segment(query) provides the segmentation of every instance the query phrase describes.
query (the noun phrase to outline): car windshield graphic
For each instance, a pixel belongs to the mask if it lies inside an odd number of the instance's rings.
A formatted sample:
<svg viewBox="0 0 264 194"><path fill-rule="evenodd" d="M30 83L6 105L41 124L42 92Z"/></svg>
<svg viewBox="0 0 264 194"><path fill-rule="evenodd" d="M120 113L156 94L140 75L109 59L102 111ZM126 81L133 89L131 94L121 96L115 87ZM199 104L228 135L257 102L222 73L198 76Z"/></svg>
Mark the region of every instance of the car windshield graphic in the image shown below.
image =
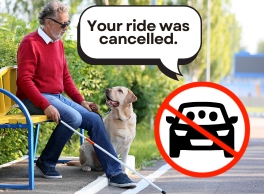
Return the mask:
<svg viewBox="0 0 264 194"><path fill-rule="evenodd" d="M224 124L226 123L223 116L220 108L212 107L202 107L197 106L199 107L190 107L184 108L182 114L189 118L190 119L194 122L199 125L211 125ZM179 123L180 124L187 124L182 120L180 118Z"/></svg>

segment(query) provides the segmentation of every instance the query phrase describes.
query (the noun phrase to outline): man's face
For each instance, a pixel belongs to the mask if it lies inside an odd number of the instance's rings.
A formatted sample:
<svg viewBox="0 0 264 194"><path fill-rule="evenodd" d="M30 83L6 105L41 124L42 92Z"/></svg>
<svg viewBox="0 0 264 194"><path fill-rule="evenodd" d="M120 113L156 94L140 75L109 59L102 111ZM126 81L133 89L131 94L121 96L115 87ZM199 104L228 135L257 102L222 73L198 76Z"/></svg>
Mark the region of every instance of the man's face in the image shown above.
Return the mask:
<svg viewBox="0 0 264 194"><path fill-rule="evenodd" d="M53 37L50 38L57 40L62 38L64 34L68 29L67 25L65 28L61 28L61 25L51 20L52 21L50 27L50 31ZM55 18L54 19L59 22L63 24L68 22L68 14L67 12L61 13L62 12L57 12L57 17Z"/></svg>

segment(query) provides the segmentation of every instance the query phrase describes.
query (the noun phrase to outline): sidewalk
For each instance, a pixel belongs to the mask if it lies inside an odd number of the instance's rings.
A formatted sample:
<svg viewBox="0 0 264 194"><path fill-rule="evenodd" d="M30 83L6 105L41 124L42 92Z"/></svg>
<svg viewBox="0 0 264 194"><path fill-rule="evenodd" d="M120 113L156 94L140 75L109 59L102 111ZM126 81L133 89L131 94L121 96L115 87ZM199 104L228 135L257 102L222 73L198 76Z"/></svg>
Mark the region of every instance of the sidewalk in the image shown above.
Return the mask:
<svg viewBox="0 0 264 194"><path fill-rule="evenodd" d="M264 140L264 118L260 118L252 117L254 118L250 118L250 138L258 138L256 139L263 138Z"/></svg>
<svg viewBox="0 0 264 194"><path fill-rule="evenodd" d="M264 194L264 139L250 139L248 147L244 155L238 163L232 168L226 172L220 175L214 177L206 178L199 178L187 176L178 172L172 168L168 170L165 174L155 179L153 183L162 189L166 191L167 194ZM120 188L114 188L108 185L96 194L135 194L134 191L125 190ZM139 172L146 177L154 173L163 165L168 164L163 160L159 160L152 166L146 168ZM147 187L139 191L138 194L160 194L161 192L152 186L148 185ZM131 175L131 178L138 183L142 180L135 175Z"/></svg>
<svg viewBox="0 0 264 194"><path fill-rule="evenodd" d="M67 164L57 164L56 168L62 175L63 179L47 179L42 176L39 171L35 168L35 190L12 190L14 189L3 190L2 191L0 187L0 193L17 193L21 194L28 193L37 193L41 194L45 193L49 194L58 193L71 194L81 189L93 181L99 177L97 176L101 176L105 173L102 171L94 171L86 172L82 171L80 167L70 166L65 165ZM8 167L0 169L0 184L28 184L28 160L24 160Z"/></svg>

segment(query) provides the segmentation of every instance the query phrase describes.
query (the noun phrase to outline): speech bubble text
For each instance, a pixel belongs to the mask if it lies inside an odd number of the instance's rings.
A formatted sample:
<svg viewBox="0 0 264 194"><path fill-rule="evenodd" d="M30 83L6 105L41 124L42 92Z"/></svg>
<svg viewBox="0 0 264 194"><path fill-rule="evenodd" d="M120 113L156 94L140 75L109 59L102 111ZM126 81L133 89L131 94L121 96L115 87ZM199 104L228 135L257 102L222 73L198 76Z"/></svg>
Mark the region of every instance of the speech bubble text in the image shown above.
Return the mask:
<svg viewBox="0 0 264 194"><path fill-rule="evenodd" d="M202 42L201 27L201 18L198 12L193 8L186 6L93 6L88 8L81 14L78 26L78 53L82 60L89 64L96 65L157 65L162 72L169 77L177 80L176 74L181 75L178 65L184 65L189 63L195 59L201 47Z"/></svg>

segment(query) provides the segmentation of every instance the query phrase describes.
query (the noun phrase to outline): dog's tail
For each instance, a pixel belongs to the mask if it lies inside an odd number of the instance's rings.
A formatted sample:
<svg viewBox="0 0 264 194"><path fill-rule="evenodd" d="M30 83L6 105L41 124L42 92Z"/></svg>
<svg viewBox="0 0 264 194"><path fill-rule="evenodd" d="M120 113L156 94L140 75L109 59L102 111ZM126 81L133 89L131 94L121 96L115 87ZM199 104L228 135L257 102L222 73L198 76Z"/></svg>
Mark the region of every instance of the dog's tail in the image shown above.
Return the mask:
<svg viewBox="0 0 264 194"><path fill-rule="evenodd" d="M81 166L80 162L78 161L70 161L66 163L68 166Z"/></svg>

